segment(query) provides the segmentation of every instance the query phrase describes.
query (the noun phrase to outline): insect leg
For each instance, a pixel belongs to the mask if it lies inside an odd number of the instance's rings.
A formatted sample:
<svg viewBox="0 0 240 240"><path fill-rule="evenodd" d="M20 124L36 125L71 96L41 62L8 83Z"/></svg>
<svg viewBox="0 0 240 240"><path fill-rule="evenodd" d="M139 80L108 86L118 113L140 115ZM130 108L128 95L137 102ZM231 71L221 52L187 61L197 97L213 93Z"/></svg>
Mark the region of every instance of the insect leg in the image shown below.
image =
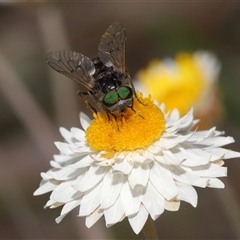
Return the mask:
<svg viewBox="0 0 240 240"><path fill-rule="evenodd" d="M130 108L135 114L136 112L136 111L133 107L133 101L132 101L131 105L128 106L128 108ZM145 106L146 105L142 103L137 97L137 96L136 94L136 99L142 104ZM144 119L144 117L142 115L138 114L140 117Z"/></svg>
<svg viewBox="0 0 240 240"><path fill-rule="evenodd" d="M132 80L129 74L128 74L126 78L124 79L128 79L131 81L127 81L130 83L130 87L132 88L133 94L135 96L139 103L140 103L145 106L147 105L145 104L142 102L141 102L136 93L136 91ZM131 109L133 110L132 106Z"/></svg>
<svg viewBox="0 0 240 240"><path fill-rule="evenodd" d="M90 108L92 112L96 114L97 112L97 110L90 104L86 98L86 96L91 96L91 93L90 92L86 92L78 91L77 94L85 103L87 106L88 107Z"/></svg>
<svg viewBox="0 0 240 240"><path fill-rule="evenodd" d="M136 98L139 103L145 106L147 106L147 104L144 104L138 97L136 93L135 89L133 89L134 94Z"/></svg>
<svg viewBox="0 0 240 240"><path fill-rule="evenodd" d="M117 129L119 132L119 127L117 117L114 113L106 109L105 111L106 111L108 117L108 121L112 120L111 119L110 116L113 117L116 123Z"/></svg>
<svg viewBox="0 0 240 240"><path fill-rule="evenodd" d="M132 101L130 105L127 107L130 108L135 114L136 112L136 111L133 107L133 103L134 99L132 99ZM136 97L136 94L135 95Z"/></svg>

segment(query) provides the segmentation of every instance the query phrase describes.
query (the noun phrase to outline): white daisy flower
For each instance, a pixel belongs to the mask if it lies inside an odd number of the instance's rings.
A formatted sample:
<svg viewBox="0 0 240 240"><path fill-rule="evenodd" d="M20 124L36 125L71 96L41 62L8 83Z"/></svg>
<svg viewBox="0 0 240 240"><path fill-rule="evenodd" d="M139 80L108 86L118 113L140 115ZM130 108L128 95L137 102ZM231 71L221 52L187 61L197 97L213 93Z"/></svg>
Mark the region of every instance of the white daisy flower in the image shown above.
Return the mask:
<svg viewBox="0 0 240 240"><path fill-rule="evenodd" d="M109 120L106 113L95 114L92 122L84 113L80 114L80 121L84 130L73 128L69 131L64 128L59 129L66 142L59 142L55 143L60 152L50 163L52 167L49 171L41 174L42 180L39 188L35 191L34 195L39 195L51 192L50 198L45 207L53 208L63 206L60 216L56 220L57 224L74 208L79 207L79 216L86 216L86 226L91 227L103 216L106 222L106 226L109 227L127 218L133 230L137 234L141 231L149 215L154 221L166 210L175 211L179 209L181 200L190 203L193 207L197 206L198 197L194 186L203 187L223 188L224 184L217 178L227 176L227 168L223 166L225 159L240 157L240 153L223 148L224 145L234 142L233 137L224 137L222 132L218 131L214 128L206 131L198 131L193 128L197 122L193 117L193 110L189 111L184 117L180 117L179 113L176 109L169 113L164 113L164 106L152 102L150 98L144 98L139 94L140 101L134 101L134 112L129 108L124 116Z"/></svg>

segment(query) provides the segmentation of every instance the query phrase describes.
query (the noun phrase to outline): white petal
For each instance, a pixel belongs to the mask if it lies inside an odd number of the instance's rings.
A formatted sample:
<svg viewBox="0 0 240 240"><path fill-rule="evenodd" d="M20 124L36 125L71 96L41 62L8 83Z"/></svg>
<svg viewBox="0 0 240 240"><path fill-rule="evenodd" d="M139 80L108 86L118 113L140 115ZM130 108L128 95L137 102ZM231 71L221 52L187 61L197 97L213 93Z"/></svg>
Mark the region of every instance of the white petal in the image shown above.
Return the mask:
<svg viewBox="0 0 240 240"><path fill-rule="evenodd" d="M50 181L48 181L41 185L33 194L35 196L39 195L44 194L51 191L55 189L58 184L58 182L54 180Z"/></svg>
<svg viewBox="0 0 240 240"><path fill-rule="evenodd" d="M86 219L85 223L88 228L92 227L103 215L103 210L99 209L101 208L99 206L94 212L87 216L86 215Z"/></svg>
<svg viewBox="0 0 240 240"><path fill-rule="evenodd" d="M56 147L60 150L60 152L66 155L70 155L73 154L73 153L70 148L70 145L66 143L58 142L53 143L57 146Z"/></svg>
<svg viewBox="0 0 240 240"><path fill-rule="evenodd" d="M58 169L60 169L62 166L57 162L52 160L53 161L50 161L51 168L52 167Z"/></svg>
<svg viewBox="0 0 240 240"><path fill-rule="evenodd" d="M125 182L123 185L120 197L121 199L124 210L125 215L128 216L135 214L139 211L140 206L141 202L141 197L143 192L143 188L139 186L134 189L131 189L131 188L128 183L129 182Z"/></svg>
<svg viewBox="0 0 240 240"><path fill-rule="evenodd" d="M106 226L109 227L122 220L124 216L124 211L122 203L119 196L114 205L109 208L105 210L104 209L104 213L106 224Z"/></svg>
<svg viewBox="0 0 240 240"><path fill-rule="evenodd" d="M49 208L52 209L57 208L63 205L65 203L55 202L53 203L52 204ZM46 203L49 204L50 204L50 202Z"/></svg>
<svg viewBox="0 0 240 240"><path fill-rule="evenodd" d="M95 154L92 154L92 158L96 161L94 162L99 166L109 167L108 166L112 167L112 165L114 165L116 160L115 160L114 156L113 158L108 158L104 157L104 153L102 151Z"/></svg>
<svg viewBox="0 0 240 240"><path fill-rule="evenodd" d="M177 188L171 174L167 168L162 166L162 165L155 162L154 166L153 167L150 172L149 178L153 185L159 193L163 195L165 198L169 200L176 196L178 192L177 189Z"/></svg>
<svg viewBox="0 0 240 240"><path fill-rule="evenodd" d="M128 180L131 187L133 189L138 185L140 185L145 187L147 184L149 176L149 164L143 164L135 163L133 168L131 172L128 177Z"/></svg>
<svg viewBox="0 0 240 240"><path fill-rule="evenodd" d="M209 180L205 178L201 178L198 174L193 172L190 168L185 167L171 166L170 170L171 170L173 178L179 182L180 182L196 186L205 188L206 187L207 187Z"/></svg>
<svg viewBox="0 0 240 240"><path fill-rule="evenodd" d="M49 200L48 200L44 207L46 209L48 207L50 207L50 209L52 204L53 206L56 202L56 201L51 199Z"/></svg>
<svg viewBox="0 0 240 240"><path fill-rule="evenodd" d="M179 129L179 131L185 131L189 129L193 126L193 109L191 108L189 112L179 120L181 120L181 125Z"/></svg>
<svg viewBox="0 0 240 240"><path fill-rule="evenodd" d="M76 199L78 200L74 200L65 204L63 207L62 212L61 210L61 215L57 218L55 219L56 223L60 223L67 214L76 207L80 205L81 201L82 200Z"/></svg>
<svg viewBox="0 0 240 240"><path fill-rule="evenodd" d="M164 209L164 199L160 193L155 189L151 183L152 182L149 182L142 197L142 202L147 210L151 216L152 219L155 220L163 213Z"/></svg>
<svg viewBox="0 0 240 240"><path fill-rule="evenodd" d="M222 167L216 164L206 164L208 165L196 167L192 168L195 174L196 173L202 177L223 177L227 176L227 169L226 167Z"/></svg>
<svg viewBox="0 0 240 240"><path fill-rule="evenodd" d="M81 196L82 194L78 192L71 186L73 182L74 181L66 181L64 182L63 182L55 188L56 189L52 192L51 197L54 200L58 202L62 202L65 203L73 200Z"/></svg>
<svg viewBox="0 0 240 240"><path fill-rule="evenodd" d="M173 121L175 121L179 119L180 118L180 114L178 110L179 109L175 109L171 111L169 118Z"/></svg>
<svg viewBox="0 0 240 240"><path fill-rule="evenodd" d="M232 151L233 150L223 149L225 150L224 155L224 159L235 158L239 158L240 156L240 152Z"/></svg>
<svg viewBox="0 0 240 240"><path fill-rule="evenodd" d="M73 149L75 145L77 149L78 148L90 148L86 140L87 139L80 141L78 141L74 142L74 146L73 144L72 147Z"/></svg>
<svg viewBox="0 0 240 240"><path fill-rule="evenodd" d="M201 141L201 143L202 143L209 146L214 147L218 147L226 145L234 142L234 139L231 137L214 137Z"/></svg>
<svg viewBox="0 0 240 240"><path fill-rule="evenodd" d="M189 141L193 142L197 142L197 143L203 140L204 139L206 139L216 135L216 133L217 133L215 129L217 128L215 127L214 127L210 129L205 131L197 131L193 132L192 136L189 139ZM221 133L220 131L219 134Z"/></svg>
<svg viewBox="0 0 240 240"><path fill-rule="evenodd" d="M61 164L61 163L65 163L66 162L72 158L71 156L61 155L53 155L53 159L57 162Z"/></svg>
<svg viewBox="0 0 240 240"><path fill-rule="evenodd" d="M71 211L76 207L80 205L81 203L81 199L77 199L75 200L74 200L65 204L62 209L61 214L61 215L66 214L67 214Z"/></svg>
<svg viewBox="0 0 240 240"><path fill-rule="evenodd" d="M83 170L81 169L76 169L69 167L65 167L63 168L62 168L56 171L49 171L48 175L57 180L66 180L71 179L79 175L81 175L81 174Z"/></svg>
<svg viewBox="0 0 240 240"><path fill-rule="evenodd" d="M124 151L122 152L117 152L115 153L115 157L119 162L119 160L123 160L127 158L126 157L127 153Z"/></svg>
<svg viewBox="0 0 240 240"><path fill-rule="evenodd" d="M61 126L59 130L61 134L68 143L72 143L73 142L72 139L73 141L73 137L71 133L71 132L66 129L62 127Z"/></svg>
<svg viewBox="0 0 240 240"><path fill-rule="evenodd" d="M174 199L169 201L165 199L165 209L169 211L178 211L180 206L180 200L176 199Z"/></svg>
<svg viewBox="0 0 240 240"><path fill-rule="evenodd" d="M86 131L86 130L90 124L91 120L85 113L81 112L80 115L80 121L81 125L85 131Z"/></svg>
<svg viewBox="0 0 240 240"><path fill-rule="evenodd" d="M100 183L92 189L86 192L82 198L79 214L79 216L86 216L90 214L96 210L100 204L101 202L101 198L102 184L103 186L102 182Z"/></svg>
<svg viewBox="0 0 240 240"><path fill-rule="evenodd" d="M48 174L53 171L52 170L48 170L45 174L44 172L40 173L41 177L43 178L43 180L50 180L51 179L52 180L52 177ZM58 182L57 180L56 182ZM41 182L42 183L42 182ZM42 185L42 184L41 184Z"/></svg>
<svg viewBox="0 0 240 240"><path fill-rule="evenodd" d="M105 209L108 208L113 205L118 197L119 197L121 189L122 189L123 181L123 175L121 174L112 174L109 170L108 173L105 174L103 181L103 187L101 195L101 208Z"/></svg>
<svg viewBox="0 0 240 240"><path fill-rule="evenodd" d="M90 166L94 161L89 155L88 155L84 157L80 160L74 164L71 165L72 168L81 168Z"/></svg>
<svg viewBox="0 0 240 240"><path fill-rule="evenodd" d="M179 148L180 150L181 151L177 153L178 158L179 157L185 159L183 163L183 165L188 166L195 166L207 164L210 160L211 159L211 155L205 152L200 149L189 149Z"/></svg>
<svg viewBox="0 0 240 240"><path fill-rule="evenodd" d="M163 148L164 149L169 149L174 147L180 143L181 143L187 140L191 135L192 134L187 134L189 135L179 135L174 137L168 138L164 137L164 136L160 138L158 142L159 146Z"/></svg>
<svg viewBox="0 0 240 240"><path fill-rule="evenodd" d="M161 103L159 107L162 112L165 112L165 104L163 103Z"/></svg>
<svg viewBox="0 0 240 240"><path fill-rule="evenodd" d="M101 181L105 174L108 169L107 167L101 167L94 165L92 165L81 180L77 185L73 185L73 187L77 190L81 192L84 192L90 189L95 186L95 185Z"/></svg>
<svg viewBox="0 0 240 240"><path fill-rule="evenodd" d="M211 149L208 149L206 150L213 154L220 155L218 156L223 156L224 159L235 158L239 158L240 156L240 152L233 151L228 149L220 148L215 148Z"/></svg>
<svg viewBox="0 0 240 240"><path fill-rule="evenodd" d="M176 134L179 128L180 124L179 120L177 124L174 122L175 123L171 122L166 122L166 127L164 128L166 128L164 132L163 133L162 137L170 137L175 135L173 134Z"/></svg>
<svg viewBox="0 0 240 240"><path fill-rule="evenodd" d="M141 157L137 151L132 151L128 152L126 155L125 153L125 158L123 159L131 164L135 162L141 161L141 159L140 161Z"/></svg>
<svg viewBox="0 0 240 240"><path fill-rule="evenodd" d="M128 175L131 171L133 167L133 163L131 163L128 161L124 159L120 161L116 161L113 167L113 172L118 172L118 171L124 174Z"/></svg>
<svg viewBox="0 0 240 240"><path fill-rule="evenodd" d="M152 153L148 151L143 151L142 157L139 159L140 164L141 163L147 163L155 161L154 160L154 159L153 155L154 157L153 153Z"/></svg>
<svg viewBox="0 0 240 240"><path fill-rule="evenodd" d="M179 115L178 117L176 113L175 114L176 110L175 108L169 117L170 118L165 120L167 120L167 129L168 131L169 127L174 129L174 127L176 128L177 126L178 131L185 131L190 130L190 129L193 125L193 110L191 109L186 115L179 119Z"/></svg>
<svg viewBox="0 0 240 240"><path fill-rule="evenodd" d="M148 213L145 207L141 204L140 208L138 213L132 216L129 216L128 219L131 226L134 232L137 234L141 231L146 222L148 217Z"/></svg>
<svg viewBox="0 0 240 240"><path fill-rule="evenodd" d="M87 147L81 146L77 146L77 144L69 146L69 148L72 152L74 154L80 157L83 156L84 156L90 153L90 155L93 151L88 145Z"/></svg>
<svg viewBox="0 0 240 240"><path fill-rule="evenodd" d="M113 158L109 159L106 159L102 161L96 161L95 159L95 164L99 166L107 167L111 166L115 164L115 159Z"/></svg>
<svg viewBox="0 0 240 240"><path fill-rule="evenodd" d="M81 142L83 142L81 141L85 142L85 132L82 130L78 128L73 128L75 127L71 128L71 132L74 137L75 138Z"/></svg>
<svg viewBox="0 0 240 240"><path fill-rule="evenodd" d="M166 149L170 149L176 146L179 142L179 141L175 139L171 139L165 138L163 135L163 137L159 139L158 144L161 148Z"/></svg>
<svg viewBox="0 0 240 240"><path fill-rule="evenodd" d="M171 151L167 150L163 150L161 155L154 155L154 157L158 162L169 165L179 165L184 159L184 158L172 153Z"/></svg>
<svg viewBox="0 0 240 240"><path fill-rule="evenodd" d="M210 179L208 186L208 187L215 188L224 188L225 187L224 183L220 180L216 178L210 178L209 181Z"/></svg>
<svg viewBox="0 0 240 240"><path fill-rule="evenodd" d="M57 223L60 223L64 218L67 214L63 214L65 215L61 215L55 219L56 224Z"/></svg>
<svg viewBox="0 0 240 240"><path fill-rule="evenodd" d="M190 185L181 183L180 182L176 182L176 184L178 188L178 198L181 200L188 202L194 207L198 206L197 205L198 196L195 189Z"/></svg>
<svg viewBox="0 0 240 240"><path fill-rule="evenodd" d="M148 146L147 151L153 153L155 155L160 154L162 150L162 148L161 148L154 143L152 145Z"/></svg>

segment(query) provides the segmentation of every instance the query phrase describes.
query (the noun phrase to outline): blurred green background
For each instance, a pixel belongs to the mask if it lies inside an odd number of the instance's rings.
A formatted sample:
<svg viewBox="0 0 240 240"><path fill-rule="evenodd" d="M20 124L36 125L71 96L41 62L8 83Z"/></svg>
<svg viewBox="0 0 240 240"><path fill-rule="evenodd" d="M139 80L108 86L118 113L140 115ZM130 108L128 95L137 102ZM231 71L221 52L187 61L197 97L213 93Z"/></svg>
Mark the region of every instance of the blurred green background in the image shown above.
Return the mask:
<svg viewBox="0 0 240 240"><path fill-rule="evenodd" d="M126 50L126 64L132 77L154 57L172 57L180 51L208 50L215 53L222 65L220 76L220 85L223 93L226 116L223 123L217 127L236 139L236 143L231 145L231 149L240 151L240 102L239 98L240 86L240 2L209 2L205 1L179 2L166 1L146 2L103 1L95 2L39 2L29 1L16 3L0 2L0 194L0 239L143 239L143 234L134 235L126 220L106 230L103 219L90 229L85 227L83 218L76 218L77 210L68 215L59 225L54 220L60 213L60 208L52 210L42 208L50 195L33 197L33 193L40 183L40 172L49 170L49 162L57 151L53 142L63 140L57 130L61 125L67 128L80 126L78 114L82 111L90 112L76 95L79 85L55 72L46 64L45 57L50 51L61 50L74 50L90 57L96 56L100 37L111 23L118 21L126 28L127 35ZM240 239L240 204L239 177L240 163L238 159L226 161L229 176L223 180L227 186L224 190L206 189L197 189L199 196L198 207L195 209L188 204L182 203L179 212L164 212L155 222L160 239Z"/></svg>

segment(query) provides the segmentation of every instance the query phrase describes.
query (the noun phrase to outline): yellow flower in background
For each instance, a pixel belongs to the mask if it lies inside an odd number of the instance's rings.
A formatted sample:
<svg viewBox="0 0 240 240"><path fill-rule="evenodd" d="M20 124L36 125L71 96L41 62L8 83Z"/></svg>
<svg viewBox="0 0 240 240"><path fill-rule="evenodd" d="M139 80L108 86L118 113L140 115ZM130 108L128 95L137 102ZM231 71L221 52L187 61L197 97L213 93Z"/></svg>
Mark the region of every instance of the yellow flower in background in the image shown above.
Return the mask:
<svg viewBox="0 0 240 240"><path fill-rule="evenodd" d="M218 116L222 114L222 108L218 86L217 82L220 70L220 64L216 57L212 53L201 51L192 54L184 52L176 55L175 59L167 58L162 60L156 59L152 60L146 68L139 71L137 75L137 80L135 84L136 88L137 89L144 93L150 93L153 99L157 99L159 102L163 102L166 106L166 110L172 110L176 108L179 110L181 116L185 115L193 106L194 108L196 117L201 119L201 123L208 125L216 124L214 116ZM212 122L209 122L209 114L211 117ZM207 118L208 123L205 122Z"/></svg>

